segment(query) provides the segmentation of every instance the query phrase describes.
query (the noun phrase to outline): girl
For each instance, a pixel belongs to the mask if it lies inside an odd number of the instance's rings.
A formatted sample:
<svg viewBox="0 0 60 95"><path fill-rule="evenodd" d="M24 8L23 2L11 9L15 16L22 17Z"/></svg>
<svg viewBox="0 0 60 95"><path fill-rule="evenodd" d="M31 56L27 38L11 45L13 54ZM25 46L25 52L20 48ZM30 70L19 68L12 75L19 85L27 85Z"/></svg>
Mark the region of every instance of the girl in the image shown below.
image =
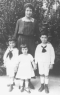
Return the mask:
<svg viewBox="0 0 60 95"><path fill-rule="evenodd" d="M8 82L10 82L9 87L10 85L10 90L8 91L12 91L14 83L14 77L17 63L18 51L17 47L16 49L15 46L15 41L11 38L9 38L9 42L8 43L9 45L6 51L5 52L3 58L5 68L6 66L6 71L8 78L9 76L10 81Z"/></svg>
<svg viewBox="0 0 60 95"><path fill-rule="evenodd" d="M32 79L30 78L34 76L34 73L33 68L35 68L35 65L33 61L33 56L32 55L28 53L28 49L26 45L21 45L21 48L22 54L20 54L18 58L18 64L19 62L18 66L18 70L17 73L16 78L20 79L21 92L25 91L24 90L30 93L29 85L29 81L27 80ZM25 82L25 89L24 87L23 83L24 85L24 80Z"/></svg>

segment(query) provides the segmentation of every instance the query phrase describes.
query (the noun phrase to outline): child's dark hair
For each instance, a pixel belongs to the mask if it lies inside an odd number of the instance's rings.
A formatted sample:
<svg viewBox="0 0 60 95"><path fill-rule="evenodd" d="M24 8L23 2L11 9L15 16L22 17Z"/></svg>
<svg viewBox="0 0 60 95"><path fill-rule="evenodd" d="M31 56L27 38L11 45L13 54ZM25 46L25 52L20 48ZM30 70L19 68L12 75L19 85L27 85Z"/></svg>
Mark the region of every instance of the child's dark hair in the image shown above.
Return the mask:
<svg viewBox="0 0 60 95"><path fill-rule="evenodd" d="M22 48L27 48L29 47L25 44L21 44L20 47L19 54L23 53L22 52Z"/></svg>
<svg viewBox="0 0 60 95"><path fill-rule="evenodd" d="M21 44L20 47L21 48L27 48L29 47L25 44Z"/></svg>
<svg viewBox="0 0 60 95"><path fill-rule="evenodd" d="M11 41L13 41L15 44L15 39L10 36L9 35L8 42Z"/></svg>

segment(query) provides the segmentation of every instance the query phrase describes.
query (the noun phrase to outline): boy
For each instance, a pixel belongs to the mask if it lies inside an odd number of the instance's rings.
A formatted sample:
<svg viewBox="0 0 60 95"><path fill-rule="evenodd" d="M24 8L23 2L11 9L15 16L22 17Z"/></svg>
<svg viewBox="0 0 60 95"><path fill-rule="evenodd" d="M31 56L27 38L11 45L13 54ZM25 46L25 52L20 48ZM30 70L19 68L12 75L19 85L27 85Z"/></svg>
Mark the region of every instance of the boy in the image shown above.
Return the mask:
<svg viewBox="0 0 60 95"><path fill-rule="evenodd" d="M12 91L13 90L14 80L14 79L16 68L18 55L18 49L15 47L16 43L15 45L15 40L10 37L9 36L8 42L8 46L5 52L3 58L5 68L6 66L6 71L7 75L10 80L9 82L10 90L8 91Z"/></svg>
<svg viewBox="0 0 60 95"><path fill-rule="evenodd" d="M51 43L48 42L48 33L44 31L41 33L41 35L40 40L41 38L41 44L40 44L36 47L35 56L35 63L37 64L38 62L39 71L41 82L41 88L40 86L39 90L41 93L45 88L45 92L48 93L49 93L48 84L48 82L49 70L53 68L53 66L55 58L55 54L53 46L52 47Z"/></svg>

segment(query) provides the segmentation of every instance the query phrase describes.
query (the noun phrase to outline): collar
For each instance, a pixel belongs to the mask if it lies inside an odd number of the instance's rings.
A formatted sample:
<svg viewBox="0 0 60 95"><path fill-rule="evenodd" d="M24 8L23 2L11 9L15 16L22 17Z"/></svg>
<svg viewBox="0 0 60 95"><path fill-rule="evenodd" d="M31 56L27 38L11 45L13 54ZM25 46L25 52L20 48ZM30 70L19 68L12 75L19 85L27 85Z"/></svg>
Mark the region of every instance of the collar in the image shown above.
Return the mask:
<svg viewBox="0 0 60 95"><path fill-rule="evenodd" d="M46 46L47 48L47 44L42 44L41 42L41 47L45 47Z"/></svg>
<svg viewBox="0 0 60 95"><path fill-rule="evenodd" d="M25 17L24 18L23 16L22 21L30 22L34 22L34 18L28 19Z"/></svg>
<svg viewBox="0 0 60 95"><path fill-rule="evenodd" d="M13 51L14 48L12 48L8 47L10 51Z"/></svg>

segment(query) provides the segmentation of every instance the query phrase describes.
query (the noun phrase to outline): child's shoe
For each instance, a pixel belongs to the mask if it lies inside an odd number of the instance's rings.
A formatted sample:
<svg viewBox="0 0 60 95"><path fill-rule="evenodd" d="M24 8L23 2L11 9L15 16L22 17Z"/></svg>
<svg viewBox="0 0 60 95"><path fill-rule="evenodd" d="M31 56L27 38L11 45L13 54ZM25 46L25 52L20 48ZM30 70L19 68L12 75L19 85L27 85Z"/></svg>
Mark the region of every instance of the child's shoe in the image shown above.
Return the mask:
<svg viewBox="0 0 60 95"><path fill-rule="evenodd" d="M13 85L10 85L9 91L10 93L13 89Z"/></svg>
<svg viewBox="0 0 60 95"><path fill-rule="evenodd" d="M22 87L24 86L20 87L20 91L23 92L24 92L24 87Z"/></svg>
<svg viewBox="0 0 60 95"><path fill-rule="evenodd" d="M35 89L33 85L29 79L29 88L34 89Z"/></svg>
<svg viewBox="0 0 60 95"><path fill-rule="evenodd" d="M49 89L47 84L45 84L45 92L48 93L49 93Z"/></svg>
<svg viewBox="0 0 60 95"><path fill-rule="evenodd" d="M22 86L17 87L20 89L21 87Z"/></svg>
<svg viewBox="0 0 60 95"><path fill-rule="evenodd" d="M44 84L41 84L41 86L38 91L42 92L44 89Z"/></svg>
<svg viewBox="0 0 60 95"><path fill-rule="evenodd" d="M8 87L12 85L12 86L16 86L15 85L14 81L13 84L7 84Z"/></svg>
<svg viewBox="0 0 60 95"><path fill-rule="evenodd" d="M25 88L25 91L29 93L31 93L29 86L28 88Z"/></svg>

